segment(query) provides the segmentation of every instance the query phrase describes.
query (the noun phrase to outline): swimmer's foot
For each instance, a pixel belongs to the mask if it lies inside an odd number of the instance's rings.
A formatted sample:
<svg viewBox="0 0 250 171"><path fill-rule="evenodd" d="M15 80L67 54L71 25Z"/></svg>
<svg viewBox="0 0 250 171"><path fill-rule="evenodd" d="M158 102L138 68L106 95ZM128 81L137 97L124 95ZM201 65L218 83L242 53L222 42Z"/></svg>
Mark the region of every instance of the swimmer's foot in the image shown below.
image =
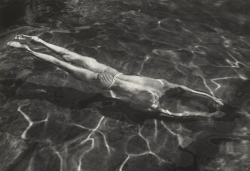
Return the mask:
<svg viewBox="0 0 250 171"><path fill-rule="evenodd" d="M39 37L35 36L30 36L22 34L21 35L17 35L16 34L15 39L20 40L25 40L29 39L34 41L37 42L41 42L42 41Z"/></svg>
<svg viewBox="0 0 250 171"><path fill-rule="evenodd" d="M30 53L31 51L31 50L28 46L24 44L20 44L20 43L15 41L11 41L7 43L7 45L12 47L25 49L29 51Z"/></svg>
<svg viewBox="0 0 250 171"><path fill-rule="evenodd" d="M215 118L220 118L226 115L225 113L220 111L216 111L216 112L209 114L208 113L208 117Z"/></svg>

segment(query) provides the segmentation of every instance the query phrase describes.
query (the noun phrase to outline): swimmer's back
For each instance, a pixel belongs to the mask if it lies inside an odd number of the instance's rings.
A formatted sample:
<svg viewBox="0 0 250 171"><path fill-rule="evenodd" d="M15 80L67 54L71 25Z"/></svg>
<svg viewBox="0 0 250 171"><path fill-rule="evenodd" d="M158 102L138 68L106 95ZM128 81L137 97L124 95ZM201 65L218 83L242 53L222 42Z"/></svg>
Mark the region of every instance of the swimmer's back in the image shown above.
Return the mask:
<svg viewBox="0 0 250 171"><path fill-rule="evenodd" d="M112 88L113 89L109 92L114 95L112 97L120 99L126 101L130 104L130 106L136 109L146 111L150 110L151 111L152 106L158 105L159 101L159 98L163 95L165 91L164 89L164 85L159 81L155 79L145 79L142 77L138 78L140 79L144 79L141 81L148 81L144 85L122 80L123 79L119 79L120 75L116 81L116 86Z"/></svg>

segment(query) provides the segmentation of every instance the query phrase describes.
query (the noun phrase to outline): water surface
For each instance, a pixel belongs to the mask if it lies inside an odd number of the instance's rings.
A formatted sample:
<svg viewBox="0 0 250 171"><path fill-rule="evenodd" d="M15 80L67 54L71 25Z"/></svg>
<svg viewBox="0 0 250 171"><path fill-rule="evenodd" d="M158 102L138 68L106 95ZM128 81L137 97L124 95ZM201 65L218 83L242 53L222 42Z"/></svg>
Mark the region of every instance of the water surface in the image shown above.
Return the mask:
<svg viewBox="0 0 250 171"><path fill-rule="evenodd" d="M249 1L217 0L181 0L177 1L171 0L103 0L99 1L87 0L29 0L25 2L20 0L7 0L0 3L0 46L0 97L1 101L0 116L0 170L17 171L21 170L34 171L134 171L212 171L216 170L225 171L243 171L250 170L249 160L250 100L250 36L250 5ZM213 112L217 110L225 112L226 116L216 119L196 117L159 117L157 113L141 112L131 108L127 103L102 96L96 89L85 83L77 81L65 71L38 59L22 50L7 47L6 43L14 38L18 34L35 35L50 43L58 45L83 55L89 56L126 74L140 75L158 79L159 78L216 96L224 101L225 105L220 108L211 100L179 90L170 90L163 99L162 104L171 112ZM23 41L33 50L49 54L61 59L59 55L35 42Z"/></svg>

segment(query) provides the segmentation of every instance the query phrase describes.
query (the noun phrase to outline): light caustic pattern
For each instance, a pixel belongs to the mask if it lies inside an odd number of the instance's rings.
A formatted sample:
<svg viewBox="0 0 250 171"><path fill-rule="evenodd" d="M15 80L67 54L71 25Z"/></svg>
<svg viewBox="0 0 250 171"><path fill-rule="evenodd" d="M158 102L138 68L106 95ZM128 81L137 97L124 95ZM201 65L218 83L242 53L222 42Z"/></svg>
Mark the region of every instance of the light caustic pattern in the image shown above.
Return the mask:
<svg viewBox="0 0 250 171"><path fill-rule="evenodd" d="M100 118L95 128L88 128L84 126L77 124L73 123L69 123L69 125L78 127L85 130L86 131L87 129L89 133L88 133L82 137L79 137L63 144L63 145L59 151L58 149L58 145L53 145L52 141L49 139L43 140L51 145L49 145L49 146L54 153L59 158L60 162L60 171L64 171L71 167L66 165L67 162L70 158L67 153L68 149L69 146L75 143L77 143L74 148L77 148L83 146L83 145L88 142L92 142L91 143L90 147L85 150L81 151L78 157L80 158L74 158L75 162L78 163L76 169L77 167L77 171L81 171L81 162L86 154L87 154L98 145L96 143L95 138L99 138L94 134L98 133L102 135L104 141L102 142L104 143L106 148L107 156L109 156L114 149L113 148L109 146L107 141L106 136L100 129L102 126L105 119L104 117L100 117ZM22 108L27 107L32 103L30 100L26 100L19 103L19 106L17 110L24 118L28 123L27 127L24 131L21 136L23 139L27 139L27 135L30 129L35 125L43 122L47 123L48 121L49 123L49 115L47 115L47 118L43 120L39 121L32 121L28 115L22 109ZM33 168L33 162L34 158L32 157L30 160L29 169ZM46 123L45 125L44 131L46 128Z"/></svg>
<svg viewBox="0 0 250 171"><path fill-rule="evenodd" d="M27 139L27 133L28 131L33 125L38 124L43 122L47 122L48 120L48 116L47 114L47 118L43 120L39 121L32 121L26 113L22 111L22 107L24 107L30 104L28 100L25 102L23 103L25 104L19 104L19 106L17 110L19 112L20 112L28 123L28 126L22 134L21 136L23 139Z"/></svg>
<svg viewBox="0 0 250 171"><path fill-rule="evenodd" d="M93 108L88 109L96 118L95 124L90 127L83 124L75 123L68 123L69 126L77 127L85 132L82 135L64 142L62 144L54 143L52 139L47 138L44 140L40 140L48 143L48 147L58 159L60 164L59 171L80 171L87 170L92 165L87 162L89 155L91 156L96 153L95 157L96 161L100 157L97 151L102 150L101 155L106 162L99 162L100 167L104 167L108 170L107 164L112 166L111 162L120 163L116 170L123 171L134 168L133 162L139 160L144 157L149 157L155 162L148 161L149 165L151 164L160 170L164 169L168 165L175 165L179 167L187 167L192 165L194 161L192 154L202 158L199 162L200 167L213 168L213 165L209 165L203 166L204 160L210 160L214 157L215 163L218 154L209 152L203 159L202 157L207 150L213 150L215 147L220 149L219 155L232 155L241 159L233 160L235 164L246 161L250 154L248 133L247 131L250 125L246 123L245 117L232 123L224 123L212 121L207 125L204 121L181 124L171 123L154 119L146 121L142 127L129 122L124 129L128 129L132 126L137 129L124 135L123 131L118 133L125 137L122 141L112 142L109 137L117 131L121 129L123 123L108 119L102 116L98 116L97 110ZM25 139L29 136L29 130L37 123L46 122L44 130L48 129L46 125L50 122L48 114L45 120L37 121L32 121L28 115L22 109L30 106L31 101L26 100L19 103L18 111L29 124L24 130L21 137ZM35 153L30 159L28 169L33 170L36 168L34 160L39 153ZM232 160L228 160L225 156L220 159L224 164L219 167L224 170ZM217 145L213 144L213 140L222 138L233 140ZM226 135L225 132L230 131L231 128L235 128L234 134ZM179 148L185 149L185 151L178 151ZM138 168L144 168L139 164ZM116 143L122 145L117 147ZM119 157L118 161L114 160ZM190 131L192 129L198 131ZM184 159L180 159L181 155Z"/></svg>
<svg viewBox="0 0 250 171"><path fill-rule="evenodd" d="M32 27L18 28L3 37L9 40L16 34L36 35L49 42L71 50L80 54L92 57L105 64L125 73L161 79L207 93L220 99L229 104L225 110L226 116L219 121L211 118L200 118L184 119L169 117L164 119L150 116L147 120L138 118L139 112L128 108L126 104L108 107L104 110L92 105L101 101L97 95L96 99L86 100L92 96L93 90L89 88L87 84L77 82L66 72L54 66L43 63L19 50L8 49L6 53L2 53L1 72L1 80L7 79L3 85L7 87L0 95L5 105L0 109L6 112L7 124L7 131L19 138L39 144L32 153L19 163L29 171L37 170L70 171L91 171L95 170L106 171L117 171L152 170L157 171L183 169L196 165L194 170L223 170L249 170L249 132L250 128L249 111L249 90L247 82L250 76L250 67L249 58L250 44L248 27L249 17L244 12L249 11L245 2L222 1L218 2L208 1L191 1L133 1L125 0L121 2L116 1L112 2L101 1L97 2L69 0L65 4L70 11L61 10L57 18L49 18L48 28L36 29ZM170 98L166 99L166 110L180 114L196 111L209 111L210 102L188 98L188 93L179 99ZM26 8L27 13L35 16L25 16L24 20L29 19L29 23L41 17L45 11L40 11L43 1L37 0ZM27 42L32 49L50 54L49 50L33 42ZM136 117L135 121L128 120L125 116ZM243 90L239 90L242 85L246 85ZM79 105L81 100L85 100L83 104ZM52 4L46 2L44 6ZM21 130L20 135L17 130Z"/></svg>
<svg viewBox="0 0 250 171"><path fill-rule="evenodd" d="M226 136L222 132L228 128L229 123L224 124L210 120L209 122L192 123L184 124L170 124L163 121L155 120L149 120L151 126L147 129L147 123L141 126L134 124L139 129L131 135L124 135L120 130L122 125L117 124L114 130L118 130L122 137L126 137L121 141L117 140L119 148L114 145L114 142L110 142L109 138L113 132L108 130L106 125L110 119L103 116L94 109L89 109L91 114L95 113L95 125L90 127L84 124L71 122L66 122L66 126L76 127L85 132L76 138L64 142L60 145L49 138L43 141L49 144L50 149L60 162L60 171L82 171L91 166L87 161L90 161L89 156L100 155L95 151L102 150L102 158L99 165L105 167L103 170L109 170L107 165L112 166L112 161L116 161L116 169L120 171L125 171L134 167L133 162L147 157L155 160L152 165L157 165L159 170L164 169L166 165L175 165L178 167L187 167L192 165L195 159L192 155L202 158L202 160L197 159L200 167L215 168L216 164L216 152L207 154L202 153L210 150L213 151L215 147L219 149L221 156L230 154L239 151L234 157L240 157L240 160L233 160L235 164L241 162L245 163L249 156L249 148L248 150L249 141L246 134L239 136L236 131L235 135ZM181 85L185 85L190 88L196 89L195 84L188 82L191 75L201 78L202 85L200 84L198 88L209 93L215 97L221 96L226 87L224 82L230 80L244 80L248 79L247 71L249 71L249 65L239 61L242 57L235 49L231 51L224 51L224 59L218 63L208 64L215 69L223 70L216 75L209 76L209 72L214 72L203 68L204 64L210 63L206 59L202 59L199 55L209 55L210 48L198 45L183 48L177 48L169 50L155 48L149 53L145 55L145 59L140 64L137 74L142 75L155 77L154 74L151 75L147 73L149 62L156 63L163 61L164 67L171 65L172 69L165 71L171 73L164 76L167 79ZM28 100L19 104L17 111L21 114L28 124L21 136L24 139L28 139L29 131L38 124L45 123L45 131L50 119L49 113L46 118L39 121L33 121L22 109L33 102ZM208 137L214 137L215 140L221 137L232 140L243 139L243 141L224 143L214 145ZM220 169L226 169L231 160L221 157ZM170 75L176 72L181 73L184 77L178 80ZM31 157L29 164L29 170L35 169L34 157ZM149 31L149 33L155 30L169 31L161 27L162 22L159 22L157 28ZM70 77L66 73L66 79L62 80L62 85L68 85ZM134 142L135 137L140 142L146 145L142 148ZM73 45L77 42L73 39L67 46ZM197 127L199 131L194 133L190 130ZM207 164L210 159L214 158L213 163ZM189 57L188 61L182 62L185 57ZM140 152L133 153L132 147ZM167 43L155 39L154 42ZM212 128L216 124L221 126L218 128ZM245 129L249 131L249 125L245 125ZM191 33L186 27L183 31ZM239 132L245 130L242 128L237 128ZM179 150L180 147L186 150L186 152ZM46 79L53 76L47 74ZM234 123L238 126L242 123ZM55 34L51 33L53 39ZM190 67L192 71L186 70ZM98 50L99 46L93 49ZM65 72L57 69L58 72ZM84 117L80 119L89 119ZM165 152L164 156L161 151ZM57 118L53 118L54 122Z"/></svg>
<svg viewBox="0 0 250 171"><path fill-rule="evenodd" d="M106 148L107 153L106 158L110 157L115 150L119 150L114 148L109 145L105 134L102 131L103 126L104 128L105 121L108 118L101 117L98 122L96 126L93 128L88 128L82 125L77 124L73 123L69 125L80 127L79 128L86 130L88 130L88 134L69 141L69 142L64 143L60 150L56 150L58 149L58 145L53 145L50 139L45 140L48 141L51 149L58 157L60 161L60 171L63 171L68 170L69 166L66 164L69 159L67 155L71 155L67 153L67 148L72 144L77 142L76 148L81 146L89 141L91 142L91 144L89 148L81 151L78 157L79 158L74 158L75 162L78 163L76 168L77 171L81 171L82 160L84 160L84 158L89 152L95 148L99 148L97 147L101 145L95 143L95 138L99 138L95 136L96 133L100 133L103 137L104 142L103 140L104 145ZM120 166L119 171L122 171L124 166L129 159L136 157L138 157L149 154L154 156L159 161L159 165L161 165L161 163L170 163L170 161L163 159L157 155L157 151L155 152L151 149L150 145L151 141L156 141L158 134L158 130L157 126L158 122L157 120L154 120L155 130L154 136L154 140L149 140L143 136L141 132L143 128L143 126L138 130L137 135L142 138L145 142L147 147L147 151L137 154L129 154L127 151L127 157ZM43 122L49 122L48 117L49 117L47 114L47 118L43 120L39 121L32 121L28 115L24 112L23 112L22 108L27 107L32 103L28 100L27 100L20 103L18 108L17 110L24 118L28 123L27 127L22 134L21 138L26 139L30 129L36 124ZM29 166L30 170L31 170L33 163L34 158L33 157L30 159ZM168 129L166 125L162 122L163 123L159 123L165 126L168 131L173 134L176 135ZM128 143L131 137L127 139ZM85 137L87 138L82 138Z"/></svg>
<svg viewBox="0 0 250 171"><path fill-rule="evenodd" d="M201 78L203 85L203 91L206 91L214 97L221 96L225 89L225 82L229 82L233 80L240 80L244 81L249 79L250 65L246 62L241 62L239 59L245 58L239 52L242 48L238 47L234 47L230 44L231 40L221 36L224 47L220 48L213 49L208 46L200 45L212 40L206 40L207 36L201 34L193 37L201 42L197 45L191 45L185 48L178 48L169 50L159 49L153 49L151 53L147 54L144 59L140 65L140 69L137 74L142 75L144 70L146 74L147 72L146 63L152 63L152 61L156 61L155 56L161 60L169 62L174 67L170 67L174 70L182 74L186 78L176 83L187 86L191 88L195 88L194 86L190 87L190 82L188 82L189 73L182 68L190 68L193 75ZM180 37L185 38L186 36L195 35L195 32L192 32L182 21L178 19L172 20L167 19L165 20L158 21L158 27L148 31L148 33L152 33L161 32L167 34L174 33ZM219 54L218 59L219 63L217 62L209 64L209 60L203 59L205 55L210 58L210 52L216 52ZM153 37L149 34L147 38L152 40L156 43L162 43L168 45L175 45L170 41L159 38L157 39ZM206 76L209 72L211 73L214 71L207 71L207 73L203 69L206 65L210 65L215 71L218 71L218 74L213 74L213 76ZM179 27L176 32L171 26L167 26L168 22L173 23ZM247 43L247 40L240 39L238 40L244 42L247 47L244 50L249 52L249 43ZM168 80L173 79L171 75L172 71L167 69L166 72L170 72L170 74L167 73ZM182 62L183 59L186 62ZM219 89L222 92L218 92ZM217 28L212 28L215 30ZM212 35L215 37L217 35ZM187 54L188 56L184 55ZM191 59L184 59L189 58Z"/></svg>
<svg viewBox="0 0 250 171"><path fill-rule="evenodd" d="M84 117L80 118L78 122L73 122L65 121L64 127L68 127L79 128L82 134L68 140L60 140L61 144L55 141L50 137L37 141L48 143L50 149L60 162L60 171L67 171L71 170L82 171L94 166L88 164L94 156L102 157L99 161L99 166L108 171L110 166L116 165L116 169L120 171L124 171L134 167L133 163L138 160L148 158L154 159L153 164L148 167L157 165L161 171L167 165L175 165L178 167L187 167L192 165L195 159L192 155L202 158L202 160L198 159L200 167L206 167L215 168L216 163L207 164L209 159L216 158L216 152L207 154L202 153L210 149L213 151L215 147L220 150L221 154L230 154L236 151L246 150L246 155L242 152L237 155L241 157L240 161L234 160L235 163L240 162L245 162L249 155L247 146L249 142L245 135L240 136L236 135L225 136L222 132L228 128L229 123L224 124L211 120L207 122L180 124L171 124L158 120L149 120L151 126L139 125L133 124L139 129L130 135L124 135L121 131L121 123L116 124L116 128L113 128L111 132L107 127L110 118L103 116L95 109L86 108L94 117L94 125L90 126L80 121L89 119ZM212 95L224 99L223 94L227 87L227 81L236 80L241 80L245 81L248 77L249 65L245 62L240 61L244 59L241 54L237 52L237 47L231 49L226 49L215 51L222 53L223 59L216 63L204 57L210 57L211 48L201 45L196 44L181 48L161 49L153 47L150 53L145 54L145 57L137 68L137 74L155 78L160 77L152 72L147 72L150 70L149 63L154 70L160 70L158 74L167 73L161 77L175 83L195 89L199 89ZM48 128L49 122L57 122L57 118L50 119L50 114L47 114L45 118L38 121L33 121L23 109L33 103L32 99L20 103L17 111L21 114L28 124L21 136L24 139L28 139L30 130L34 127L39 124L45 123L44 130L51 129L54 131L59 128ZM162 43L167 46L172 43L153 36L158 32L164 34L175 34L181 37L185 37L187 33L193 34L188 28L182 27L182 32L178 32L171 30L167 30L165 22L169 23L169 20L159 22L156 28L147 31L147 37L155 43ZM69 75L56 67L56 72L44 74L44 80L52 84L58 84L57 81L62 83L62 86L76 86L68 83L75 81ZM223 137L232 140L243 138L244 141L225 143L215 145L206 137ZM57 33L50 32L49 34L54 41L64 42L62 36ZM77 40L64 35L69 43L64 45L70 47L78 44ZM110 140L111 134L123 137L115 143ZM35 168L35 158L31 157L29 164L29 169ZM101 54L107 56L109 55L101 52L100 45L91 47ZM225 168L230 161L222 157L223 163L220 167ZM66 112L61 114L60 111L54 111L64 117L71 115ZM199 77L201 81L198 87L196 82L193 83L189 80L198 80ZM127 43L119 42L123 47L129 49ZM64 72L65 79L60 79L52 74L62 76ZM135 141L145 143L142 149ZM178 72L182 76L181 79L173 75ZM203 42L205 38L200 35L199 41ZM212 128L215 124L220 125L220 128ZM197 132L190 131L193 127L197 128ZM53 106L47 109L54 110L57 106ZM175 20L176 23L182 24L181 20ZM139 152L135 153L130 148L138 150ZM246 130L249 130L249 125L245 125ZM178 150L180 148L186 149L184 151ZM122 64L129 67L129 64ZM238 126L241 123L234 123ZM97 153L98 149L102 154ZM219 74L214 74L217 70ZM44 91L44 93L49 93L49 91ZM65 103L70 102L66 99ZM67 130L62 129L63 133ZM210 67L215 70L209 70ZM128 70L125 66L123 69ZM220 129L224 129L221 133ZM161 152L164 151L164 156Z"/></svg>

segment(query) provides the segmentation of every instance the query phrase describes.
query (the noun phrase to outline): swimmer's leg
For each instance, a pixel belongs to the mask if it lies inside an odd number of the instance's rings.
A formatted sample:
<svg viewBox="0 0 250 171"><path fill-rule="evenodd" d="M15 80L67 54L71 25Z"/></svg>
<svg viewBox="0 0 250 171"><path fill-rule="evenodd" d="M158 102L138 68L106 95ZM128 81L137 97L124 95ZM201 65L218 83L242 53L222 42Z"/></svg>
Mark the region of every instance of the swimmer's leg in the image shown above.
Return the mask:
<svg viewBox="0 0 250 171"><path fill-rule="evenodd" d="M23 35L18 35L14 38L18 39L22 39L29 38L34 41L40 43L49 48L60 54L62 54L64 59L69 62L77 66L83 67L97 73L103 72L108 66L107 66L96 61L96 59L89 57L80 55L74 52L70 51L65 48L54 45L46 42L36 36L31 36L25 35L21 34Z"/></svg>
<svg viewBox="0 0 250 171"><path fill-rule="evenodd" d="M92 80L97 78L97 74L93 72L86 69L75 66L67 63L68 62L61 61L54 57L46 54L36 52L31 50L27 45L21 44L18 42L17 42L11 41L13 42L8 42L7 45L17 48L21 48L26 50L30 53L41 59L57 66L62 68L68 72L75 78L81 81L88 81L88 82Z"/></svg>

